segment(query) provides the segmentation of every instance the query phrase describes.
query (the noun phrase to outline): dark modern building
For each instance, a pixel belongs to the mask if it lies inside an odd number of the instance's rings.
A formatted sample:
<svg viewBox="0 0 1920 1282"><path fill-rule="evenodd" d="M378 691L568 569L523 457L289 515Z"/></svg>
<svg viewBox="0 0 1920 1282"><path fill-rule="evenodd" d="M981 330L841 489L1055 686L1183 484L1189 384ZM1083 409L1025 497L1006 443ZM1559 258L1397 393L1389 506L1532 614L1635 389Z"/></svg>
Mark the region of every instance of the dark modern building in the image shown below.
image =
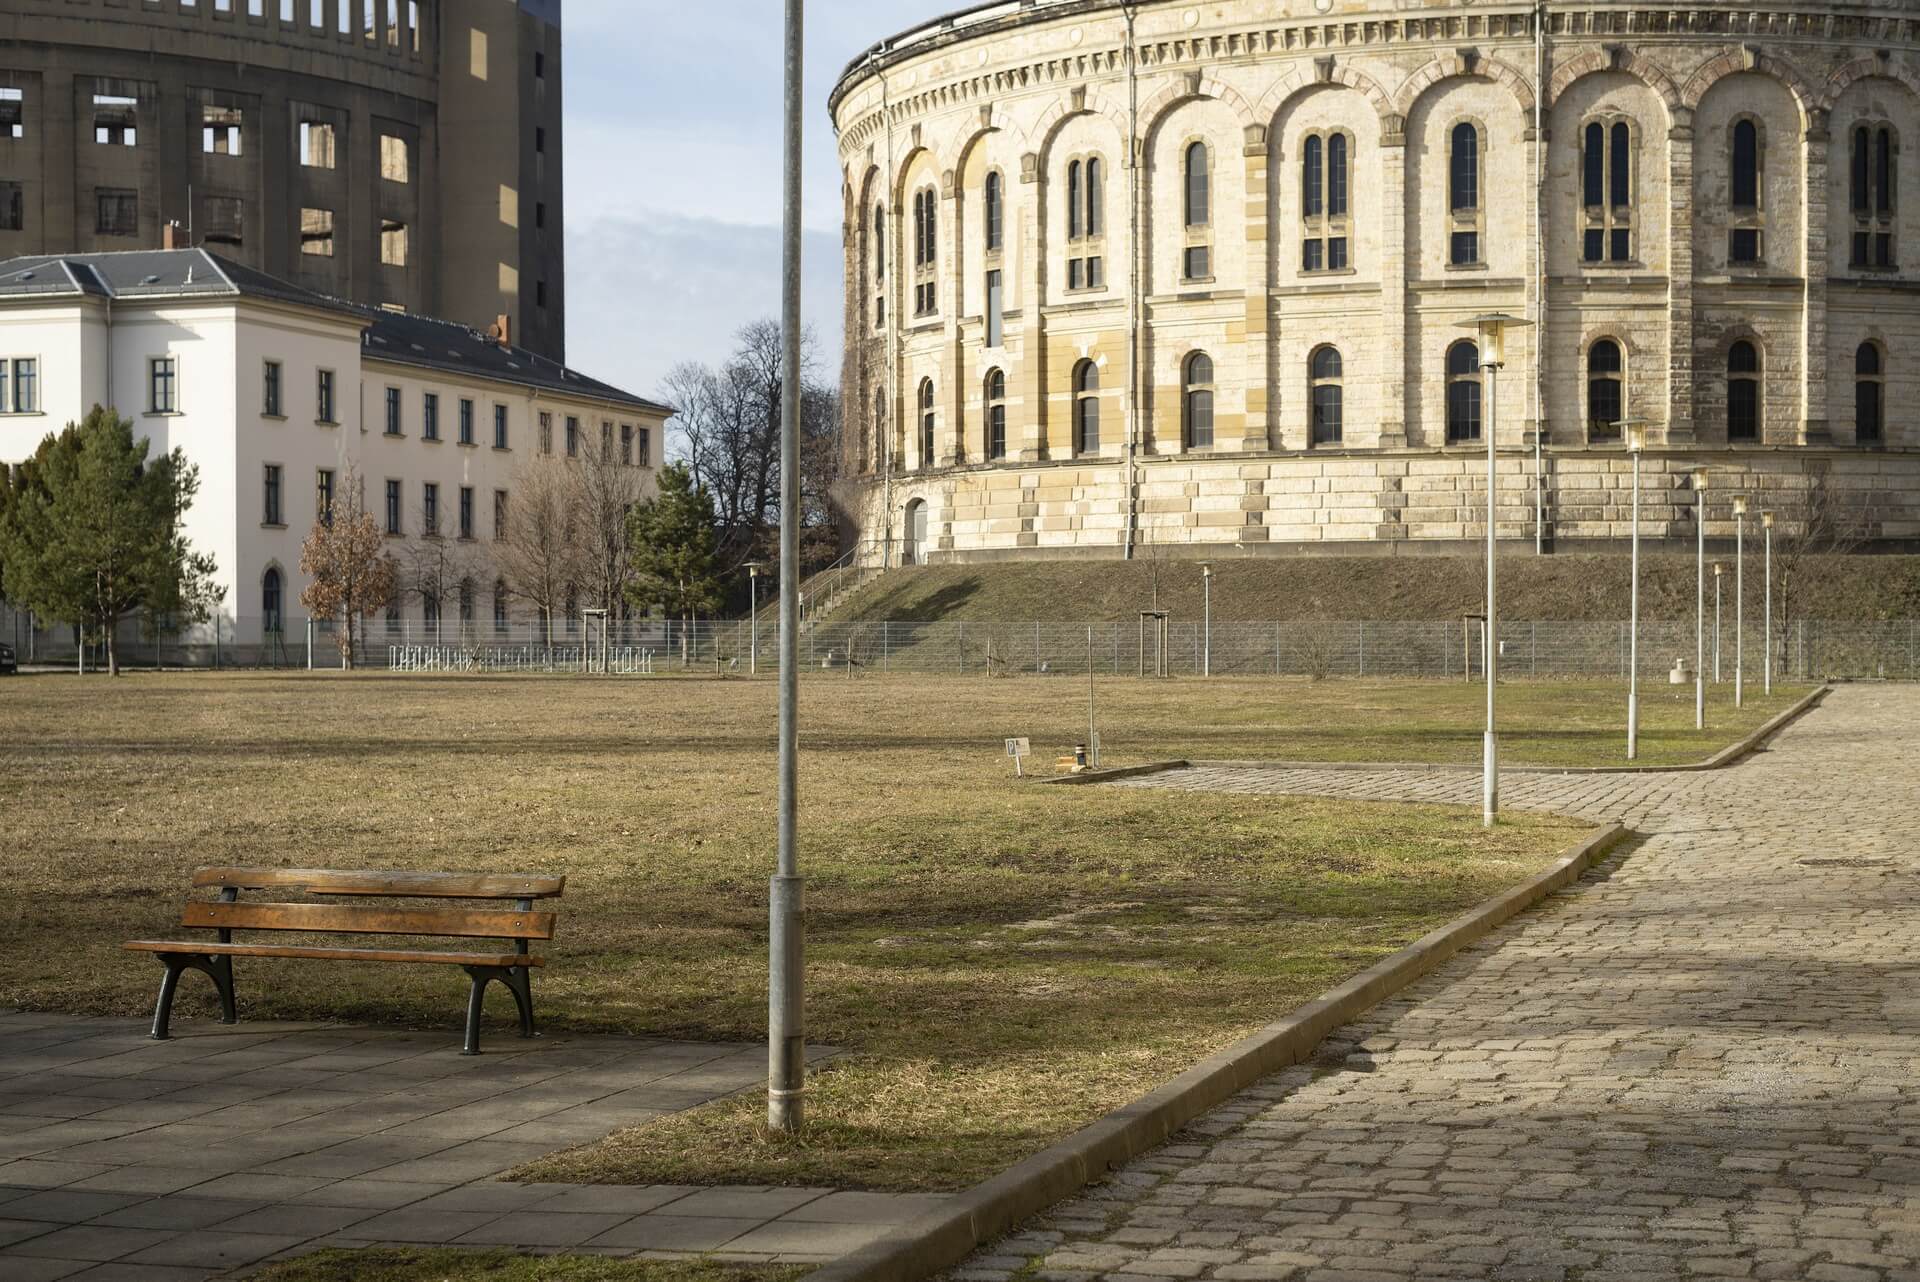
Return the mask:
<svg viewBox="0 0 1920 1282"><path fill-rule="evenodd" d="M513 343L558 360L565 352L560 0L7 0L0 8L0 255L153 249L173 238L330 295L486 327L505 315Z"/></svg>

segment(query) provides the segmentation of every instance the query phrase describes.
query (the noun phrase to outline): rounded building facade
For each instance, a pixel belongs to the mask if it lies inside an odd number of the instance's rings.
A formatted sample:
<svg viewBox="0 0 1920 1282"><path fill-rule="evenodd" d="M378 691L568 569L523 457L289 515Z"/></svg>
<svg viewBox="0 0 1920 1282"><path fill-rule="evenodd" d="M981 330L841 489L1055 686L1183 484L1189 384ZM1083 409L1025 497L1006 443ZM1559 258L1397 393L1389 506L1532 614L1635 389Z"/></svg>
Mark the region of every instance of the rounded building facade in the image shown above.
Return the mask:
<svg viewBox="0 0 1920 1282"><path fill-rule="evenodd" d="M1920 164L1904 162L1902 143L1920 140L1920 5L1899 1L1669 6L1463 3L1440 0L1023 0L971 9L877 45L845 72L831 99L845 183L845 503L868 561L891 563L1027 555L1137 556L1144 547L1245 550L1437 548L1484 536L1486 428L1500 451L1500 536L1576 545L1626 534L1632 481L1619 423L1648 421L1643 530L1654 538L1732 535L1731 495L1746 492L1789 525L1838 521L1884 547L1920 536L1920 275ZM1511 332L1493 388L1466 321L1496 311L1532 322ZM1686 478L1700 464L1717 476L1700 502Z"/></svg>
<svg viewBox="0 0 1920 1282"><path fill-rule="evenodd" d="M514 343L559 360L564 356L564 227L561 178L561 0L8 0L0 9L0 257L161 248L173 223L175 244L199 246L326 294L485 327L504 314Z"/></svg>

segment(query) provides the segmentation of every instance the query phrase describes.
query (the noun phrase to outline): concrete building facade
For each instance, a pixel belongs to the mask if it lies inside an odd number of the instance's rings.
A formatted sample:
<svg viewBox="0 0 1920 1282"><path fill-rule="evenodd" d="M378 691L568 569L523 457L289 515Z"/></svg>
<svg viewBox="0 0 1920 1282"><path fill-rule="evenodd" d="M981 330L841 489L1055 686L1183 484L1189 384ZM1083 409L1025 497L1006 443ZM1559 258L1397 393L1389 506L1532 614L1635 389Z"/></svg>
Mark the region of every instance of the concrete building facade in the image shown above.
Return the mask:
<svg viewBox="0 0 1920 1282"><path fill-rule="evenodd" d="M1444 0L1028 0L972 8L879 44L848 68L831 97L844 179L848 511L871 560L1137 554L1144 545L1239 551L1440 549L1485 536L1485 383L1467 319L1499 311L1533 322L1510 338L1497 392L1501 536L1568 546L1616 540L1628 531L1629 469L1617 423L1650 420L1645 516L1651 538L1732 535L1731 495L1805 517L1842 509L1862 537L1889 546L1920 538L1920 271L1920 166L1904 161L1902 142L1920 138L1920 14L1911 3L1499 4ZM1686 480L1696 463L1719 474L1703 501Z"/></svg>
<svg viewBox="0 0 1920 1282"><path fill-rule="evenodd" d="M484 327L505 315L512 340L556 360L565 359L560 0L10 0L0 11L0 256L159 248L165 225L178 222L188 243L325 294Z"/></svg>

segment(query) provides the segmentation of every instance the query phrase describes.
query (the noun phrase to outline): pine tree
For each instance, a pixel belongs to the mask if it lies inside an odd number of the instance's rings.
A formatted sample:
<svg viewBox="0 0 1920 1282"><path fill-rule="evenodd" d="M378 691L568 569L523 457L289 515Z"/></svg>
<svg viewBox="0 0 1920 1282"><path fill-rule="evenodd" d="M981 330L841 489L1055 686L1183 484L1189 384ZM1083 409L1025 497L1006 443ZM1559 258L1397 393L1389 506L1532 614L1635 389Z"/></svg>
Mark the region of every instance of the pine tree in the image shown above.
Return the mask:
<svg viewBox="0 0 1920 1282"><path fill-rule="evenodd" d="M722 597L716 562L716 519L713 498L704 486L696 486L689 468L674 463L661 471L658 495L635 506L628 516L628 537L632 552L633 579L626 592L631 603L643 609L659 606L669 617L686 618L717 607Z"/></svg>
<svg viewBox="0 0 1920 1282"><path fill-rule="evenodd" d="M359 639L364 633L366 617L393 598L396 587L396 566L386 554L384 536L377 520L364 508L362 479L350 468L332 511L320 515L304 543L300 567L310 580L300 599L315 618L336 619L344 616L346 626L338 636L344 668L353 668Z"/></svg>
<svg viewBox="0 0 1920 1282"><path fill-rule="evenodd" d="M71 623L107 639L109 673L118 675L117 631L121 619L136 611L191 614L212 597L213 558L192 551L180 525L199 487L197 472L180 449L149 461L149 442L134 439L131 422L97 405L82 422L45 439L32 459L11 471L9 500L0 509L0 572L12 600L49 618Z"/></svg>

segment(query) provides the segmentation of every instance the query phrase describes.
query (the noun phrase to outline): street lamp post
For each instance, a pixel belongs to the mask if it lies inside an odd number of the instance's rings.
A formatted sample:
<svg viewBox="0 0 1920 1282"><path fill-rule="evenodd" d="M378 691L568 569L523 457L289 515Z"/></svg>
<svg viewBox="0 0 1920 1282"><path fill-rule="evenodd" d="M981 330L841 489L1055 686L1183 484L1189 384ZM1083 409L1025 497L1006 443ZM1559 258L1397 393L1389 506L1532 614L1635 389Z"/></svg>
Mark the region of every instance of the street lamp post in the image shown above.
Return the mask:
<svg viewBox="0 0 1920 1282"><path fill-rule="evenodd" d="M1646 442L1647 419L1623 419L1617 424L1633 462L1633 486L1631 532L1631 569L1629 651L1629 682L1626 756L1629 761L1637 759L1638 701L1638 651L1641 461Z"/></svg>
<svg viewBox="0 0 1920 1282"><path fill-rule="evenodd" d="M747 563L746 567L750 575L750 676L757 676L758 643L757 638L757 581L764 564L756 561Z"/></svg>
<svg viewBox="0 0 1920 1282"><path fill-rule="evenodd" d="M1705 645L1704 604L1705 571L1704 548L1704 534L1706 518L1706 498L1710 475L1705 467L1696 467L1691 475L1695 492L1697 547L1695 706L1696 704L1696 731L1704 731L1705 686L1704 673Z"/></svg>
<svg viewBox="0 0 1920 1282"><path fill-rule="evenodd" d="M1479 358L1485 384L1483 391L1484 426L1487 448L1486 578L1487 582L1485 663L1486 695L1485 729L1483 736L1483 824L1491 828L1497 820L1499 793L1496 700L1498 664L1497 599L1497 418L1498 414L1497 375L1505 363L1505 332L1532 324L1528 320L1502 313L1491 313L1478 316L1460 325L1476 334Z"/></svg>
<svg viewBox="0 0 1920 1282"><path fill-rule="evenodd" d="M1735 496L1733 510L1736 522L1736 645L1735 668L1735 707L1740 708L1744 706L1744 526L1748 508L1745 496Z"/></svg>
<svg viewBox="0 0 1920 1282"><path fill-rule="evenodd" d="M1772 588L1771 555L1775 514L1770 510L1762 510L1761 521L1765 539L1765 572L1766 580L1765 603L1766 614L1765 629L1765 644L1766 662L1764 680L1764 694L1771 696L1775 653L1772 638Z"/></svg>
<svg viewBox="0 0 1920 1282"><path fill-rule="evenodd" d="M1203 677L1211 677L1211 583L1214 573L1214 568L1211 562L1201 562L1203 577Z"/></svg>
<svg viewBox="0 0 1920 1282"><path fill-rule="evenodd" d="M1716 561L1713 565L1715 585L1715 611L1713 636L1714 651L1715 685L1723 683L1722 664L1722 585L1725 566L1722 562Z"/></svg>

